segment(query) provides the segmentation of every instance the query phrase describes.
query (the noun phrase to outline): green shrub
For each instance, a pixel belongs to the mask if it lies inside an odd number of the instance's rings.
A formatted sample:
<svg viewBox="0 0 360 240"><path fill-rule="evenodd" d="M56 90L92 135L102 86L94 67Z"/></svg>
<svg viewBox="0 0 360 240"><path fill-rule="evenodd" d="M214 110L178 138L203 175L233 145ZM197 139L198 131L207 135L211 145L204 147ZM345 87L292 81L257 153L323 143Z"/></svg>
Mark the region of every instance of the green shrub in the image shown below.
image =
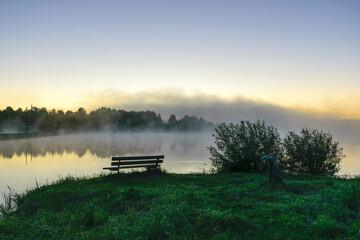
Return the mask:
<svg viewBox="0 0 360 240"><path fill-rule="evenodd" d="M238 171L249 172L256 172L265 170L265 163L260 159L264 155L282 155L281 140L280 135L277 130L277 129L272 126L266 126L263 120L262 122L258 121L254 123L247 121L242 121L238 124L229 123L231 124L222 123L215 129L216 133L214 134L216 147L212 146L208 147L211 155L210 159L215 170L219 172L234 172Z"/></svg>
<svg viewBox="0 0 360 240"><path fill-rule="evenodd" d="M340 170L339 164L342 158L346 156L342 152L343 150L336 141L333 141L332 135L316 129L303 128L299 135L294 132L289 132L285 137L283 143L285 153L285 157L282 162L286 169L285 170L291 173L302 173L318 175L333 175Z"/></svg>

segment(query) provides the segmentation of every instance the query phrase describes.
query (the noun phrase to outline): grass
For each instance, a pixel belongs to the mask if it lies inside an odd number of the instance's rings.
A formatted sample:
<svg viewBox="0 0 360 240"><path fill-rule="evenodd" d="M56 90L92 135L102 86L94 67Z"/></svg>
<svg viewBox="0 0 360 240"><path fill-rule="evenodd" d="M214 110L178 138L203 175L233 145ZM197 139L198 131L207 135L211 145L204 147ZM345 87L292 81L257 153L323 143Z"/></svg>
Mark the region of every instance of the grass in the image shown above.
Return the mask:
<svg viewBox="0 0 360 240"><path fill-rule="evenodd" d="M268 183L268 179L265 175L240 173L226 174L168 174L161 172L145 172L126 174L101 176L89 179L76 179L68 177L53 184L40 187L29 191L24 195L16 197L17 211L6 213L0 220L0 239L360 239L360 179L344 179L309 176L286 176L287 186L275 186Z"/></svg>
<svg viewBox="0 0 360 240"><path fill-rule="evenodd" d="M15 193L14 194L9 186L8 185L9 190L9 194L3 194L3 199L4 203L2 204L0 204L0 217L3 216L10 214L14 211L16 206L15 207L14 200L14 196L16 196Z"/></svg>

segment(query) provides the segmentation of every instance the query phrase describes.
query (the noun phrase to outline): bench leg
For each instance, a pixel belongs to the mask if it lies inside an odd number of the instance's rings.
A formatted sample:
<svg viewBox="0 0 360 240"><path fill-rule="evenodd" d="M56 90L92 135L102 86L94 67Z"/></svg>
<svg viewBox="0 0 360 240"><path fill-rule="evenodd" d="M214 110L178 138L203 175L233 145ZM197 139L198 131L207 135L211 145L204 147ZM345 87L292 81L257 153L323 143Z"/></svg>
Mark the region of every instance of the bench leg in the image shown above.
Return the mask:
<svg viewBox="0 0 360 240"><path fill-rule="evenodd" d="M161 159L157 158L157 163L156 161L155 169L158 169L159 160Z"/></svg>

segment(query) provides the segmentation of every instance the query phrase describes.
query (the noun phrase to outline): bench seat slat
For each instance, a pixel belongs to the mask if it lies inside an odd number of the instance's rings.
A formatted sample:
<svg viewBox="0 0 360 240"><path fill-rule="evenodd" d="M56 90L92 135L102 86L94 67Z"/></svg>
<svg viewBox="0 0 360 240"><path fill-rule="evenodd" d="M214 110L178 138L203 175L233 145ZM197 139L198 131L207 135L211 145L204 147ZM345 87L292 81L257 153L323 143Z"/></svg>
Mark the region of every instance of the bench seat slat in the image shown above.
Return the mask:
<svg viewBox="0 0 360 240"><path fill-rule="evenodd" d="M146 160L144 161L132 161L126 162L120 161L122 162L117 161L113 161L111 164L111 166L126 165L144 164L153 164L153 165L157 163L163 163L163 160L158 160L160 161L154 160Z"/></svg>
<svg viewBox="0 0 360 240"><path fill-rule="evenodd" d="M151 167L157 167L154 165L133 165L135 166L131 166L117 167L109 167L103 168L104 170L108 169L106 170L117 171L118 169L133 168L148 167L146 168Z"/></svg>
<svg viewBox="0 0 360 240"><path fill-rule="evenodd" d="M155 159L163 159L164 157L164 155L157 155L153 156L136 156L120 157L112 157L112 161L117 160L129 160L127 161L136 160Z"/></svg>

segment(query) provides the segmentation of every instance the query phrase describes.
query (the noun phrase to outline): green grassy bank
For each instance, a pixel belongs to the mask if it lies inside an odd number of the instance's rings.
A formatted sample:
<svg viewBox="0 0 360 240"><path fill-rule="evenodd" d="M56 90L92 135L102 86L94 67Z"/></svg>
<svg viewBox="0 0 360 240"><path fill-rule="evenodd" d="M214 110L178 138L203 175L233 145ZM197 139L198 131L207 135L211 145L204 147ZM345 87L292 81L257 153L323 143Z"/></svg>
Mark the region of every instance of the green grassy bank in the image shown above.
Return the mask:
<svg viewBox="0 0 360 240"><path fill-rule="evenodd" d="M287 187L269 185L266 175L237 173L231 174L195 174L133 173L129 174L102 176L89 179L77 179L68 178L51 185L35 188L17 199L18 210L0 218L0 239L360 239L360 179L339 179L320 177L306 177L286 176Z"/></svg>

